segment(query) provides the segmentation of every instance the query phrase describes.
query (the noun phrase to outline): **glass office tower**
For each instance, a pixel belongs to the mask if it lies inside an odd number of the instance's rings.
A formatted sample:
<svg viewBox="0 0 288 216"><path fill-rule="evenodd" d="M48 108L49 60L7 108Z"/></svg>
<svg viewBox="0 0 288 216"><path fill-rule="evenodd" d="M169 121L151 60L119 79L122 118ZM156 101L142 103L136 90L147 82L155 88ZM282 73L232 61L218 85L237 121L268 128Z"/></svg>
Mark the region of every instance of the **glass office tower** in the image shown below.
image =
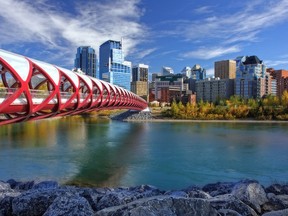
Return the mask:
<svg viewBox="0 0 288 216"><path fill-rule="evenodd" d="M74 66L76 69L80 68L85 74L90 76L92 77L96 77L96 73L97 67L96 63L97 61L97 57L93 48L89 46L81 46L77 48L76 58L75 59Z"/></svg>
<svg viewBox="0 0 288 216"><path fill-rule="evenodd" d="M119 41L108 40L100 46L99 53L99 60L100 58L99 65L99 78L112 84L117 85L126 89L130 91L131 73L131 62L125 61L124 58L124 54L122 48L122 43Z"/></svg>

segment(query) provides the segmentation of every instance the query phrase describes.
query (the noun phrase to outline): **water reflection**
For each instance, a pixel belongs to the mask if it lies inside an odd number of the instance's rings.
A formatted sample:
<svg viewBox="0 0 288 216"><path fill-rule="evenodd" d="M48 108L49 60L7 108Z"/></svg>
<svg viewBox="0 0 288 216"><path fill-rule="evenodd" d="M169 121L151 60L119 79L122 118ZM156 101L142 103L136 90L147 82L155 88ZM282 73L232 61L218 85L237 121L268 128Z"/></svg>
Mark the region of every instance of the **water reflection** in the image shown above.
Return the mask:
<svg viewBox="0 0 288 216"><path fill-rule="evenodd" d="M87 150L81 157L81 161L78 174L71 179L70 183L77 184L85 184L101 186L110 186L121 185L120 181L127 173L127 168L133 159L142 153L139 144L144 127L145 128L143 124L129 124L120 122L116 124L110 124L105 126L97 124L93 125L95 127L88 127L89 138L95 137ZM98 141L97 137L102 137Z"/></svg>
<svg viewBox="0 0 288 216"><path fill-rule="evenodd" d="M201 122L197 123L135 123L113 122L108 119L100 119L88 117L74 117L46 120L9 125L0 127L0 180L7 180L11 178L22 180L29 180L38 178L58 180L63 183L67 182L75 184L103 186L130 186L142 184L150 184L164 189L183 188L192 184L202 184L220 181L231 181L243 178L255 178L263 183L275 180L281 181L287 180L288 174L287 138L288 124L214 123Z"/></svg>
<svg viewBox="0 0 288 216"><path fill-rule="evenodd" d="M4 147L8 148L27 147L31 147L50 146L55 145L57 137L57 127L60 123L56 120L45 120L43 121L29 122L10 125L5 125L0 127L0 148L4 148Z"/></svg>

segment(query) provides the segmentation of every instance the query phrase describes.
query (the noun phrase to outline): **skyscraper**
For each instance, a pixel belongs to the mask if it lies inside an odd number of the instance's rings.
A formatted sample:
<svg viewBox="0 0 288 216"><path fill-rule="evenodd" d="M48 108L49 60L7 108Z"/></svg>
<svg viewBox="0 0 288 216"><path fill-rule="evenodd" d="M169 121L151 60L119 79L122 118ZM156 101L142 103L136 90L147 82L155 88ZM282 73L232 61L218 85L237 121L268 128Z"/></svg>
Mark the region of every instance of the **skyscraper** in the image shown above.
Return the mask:
<svg viewBox="0 0 288 216"><path fill-rule="evenodd" d="M191 73L191 77L196 80L198 81L199 80L204 80L206 77L206 69L202 68L200 65L196 64L195 64L192 69Z"/></svg>
<svg viewBox="0 0 288 216"><path fill-rule="evenodd" d="M132 81L143 81L148 82L148 76L149 66L144 64L139 64L135 66L133 66L132 71Z"/></svg>
<svg viewBox="0 0 288 216"><path fill-rule="evenodd" d="M174 72L172 68L170 67L164 67L163 65L162 70L162 75L165 75L174 74Z"/></svg>
<svg viewBox="0 0 288 216"><path fill-rule="evenodd" d="M236 62L233 60L221 60L223 61L218 61L214 63L215 76L216 78L219 77L221 79L235 79L236 75Z"/></svg>
<svg viewBox="0 0 288 216"><path fill-rule="evenodd" d="M271 79L270 74L266 73L266 67L262 60L261 60L256 56L242 56L237 58L236 59L236 68L235 91L235 95L238 95L244 98L260 98L266 95L271 93L271 85L269 85Z"/></svg>
<svg viewBox="0 0 288 216"><path fill-rule="evenodd" d="M134 93L140 96L144 99L147 100L148 96L148 80L149 66L144 64L140 64L132 67L132 74L131 91Z"/></svg>
<svg viewBox="0 0 288 216"><path fill-rule="evenodd" d="M190 90L194 93L196 90L196 81L202 80L206 79L206 69L202 68L199 64L195 64L192 68L191 70L191 74L189 80L189 90Z"/></svg>
<svg viewBox="0 0 288 216"><path fill-rule="evenodd" d="M94 77L96 77L96 71L97 65L96 67L97 58L95 52L95 51L92 47L88 46L81 46L77 48L76 58L75 59L74 66L76 69L80 68L85 74Z"/></svg>
<svg viewBox="0 0 288 216"><path fill-rule="evenodd" d="M117 85L126 89L130 91L131 71L131 62L125 61L124 60L124 54L122 48L122 43L119 41L108 40L100 46L99 53L99 59L100 57L99 65L100 63L99 72L99 78L112 84Z"/></svg>

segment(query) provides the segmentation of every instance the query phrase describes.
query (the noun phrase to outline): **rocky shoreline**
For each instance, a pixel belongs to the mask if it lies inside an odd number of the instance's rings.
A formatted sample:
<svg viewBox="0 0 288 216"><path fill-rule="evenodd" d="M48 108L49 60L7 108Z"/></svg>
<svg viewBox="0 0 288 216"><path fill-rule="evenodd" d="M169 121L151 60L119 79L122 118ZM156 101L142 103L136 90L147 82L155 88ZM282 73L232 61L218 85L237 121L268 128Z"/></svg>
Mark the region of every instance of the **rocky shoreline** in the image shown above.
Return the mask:
<svg viewBox="0 0 288 216"><path fill-rule="evenodd" d="M124 215L138 216L155 215L171 216L175 215L220 215L231 216L248 215L255 216L259 215L270 216L274 215L281 216L288 215L288 184L273 184L265 188L255 180L244 180L237 182L220 182L212 184L208 184L203 187L192 186L182 190L172 191L164 191L148 185L142 185L134 187L108 188L89 188L70 186L63 186L54 181L31 182L18 182L14 180L9 180L5 182L0 180L0 216L36 216L85 215L105 216Z"/></svg>

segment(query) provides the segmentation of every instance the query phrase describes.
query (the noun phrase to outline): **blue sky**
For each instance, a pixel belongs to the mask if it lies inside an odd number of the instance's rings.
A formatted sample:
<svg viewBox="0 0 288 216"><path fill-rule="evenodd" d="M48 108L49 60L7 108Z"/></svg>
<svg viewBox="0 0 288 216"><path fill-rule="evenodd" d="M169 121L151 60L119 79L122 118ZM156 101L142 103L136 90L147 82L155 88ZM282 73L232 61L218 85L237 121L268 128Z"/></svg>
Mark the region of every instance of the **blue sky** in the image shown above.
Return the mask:
<svg viewBox="0 0 288 216"><path fill-rule="evenodd" d="M1 9L0 18L0 48L67 68L72 70L77 46L90 45L98 52L100 44L108 40L123 40L126 58L134 64L142 63L150 65L150 72L160 72L162 66L172 67L175 73L180 72L186 65L191 67L196 63L207 69L208 74L213 74L214 62L219 60L234 59L238 56L247 55L257 55L268 66L277 69L288 69L288 0L244 0L240 1L220 0L96 0L0 0Z"/></svg>

